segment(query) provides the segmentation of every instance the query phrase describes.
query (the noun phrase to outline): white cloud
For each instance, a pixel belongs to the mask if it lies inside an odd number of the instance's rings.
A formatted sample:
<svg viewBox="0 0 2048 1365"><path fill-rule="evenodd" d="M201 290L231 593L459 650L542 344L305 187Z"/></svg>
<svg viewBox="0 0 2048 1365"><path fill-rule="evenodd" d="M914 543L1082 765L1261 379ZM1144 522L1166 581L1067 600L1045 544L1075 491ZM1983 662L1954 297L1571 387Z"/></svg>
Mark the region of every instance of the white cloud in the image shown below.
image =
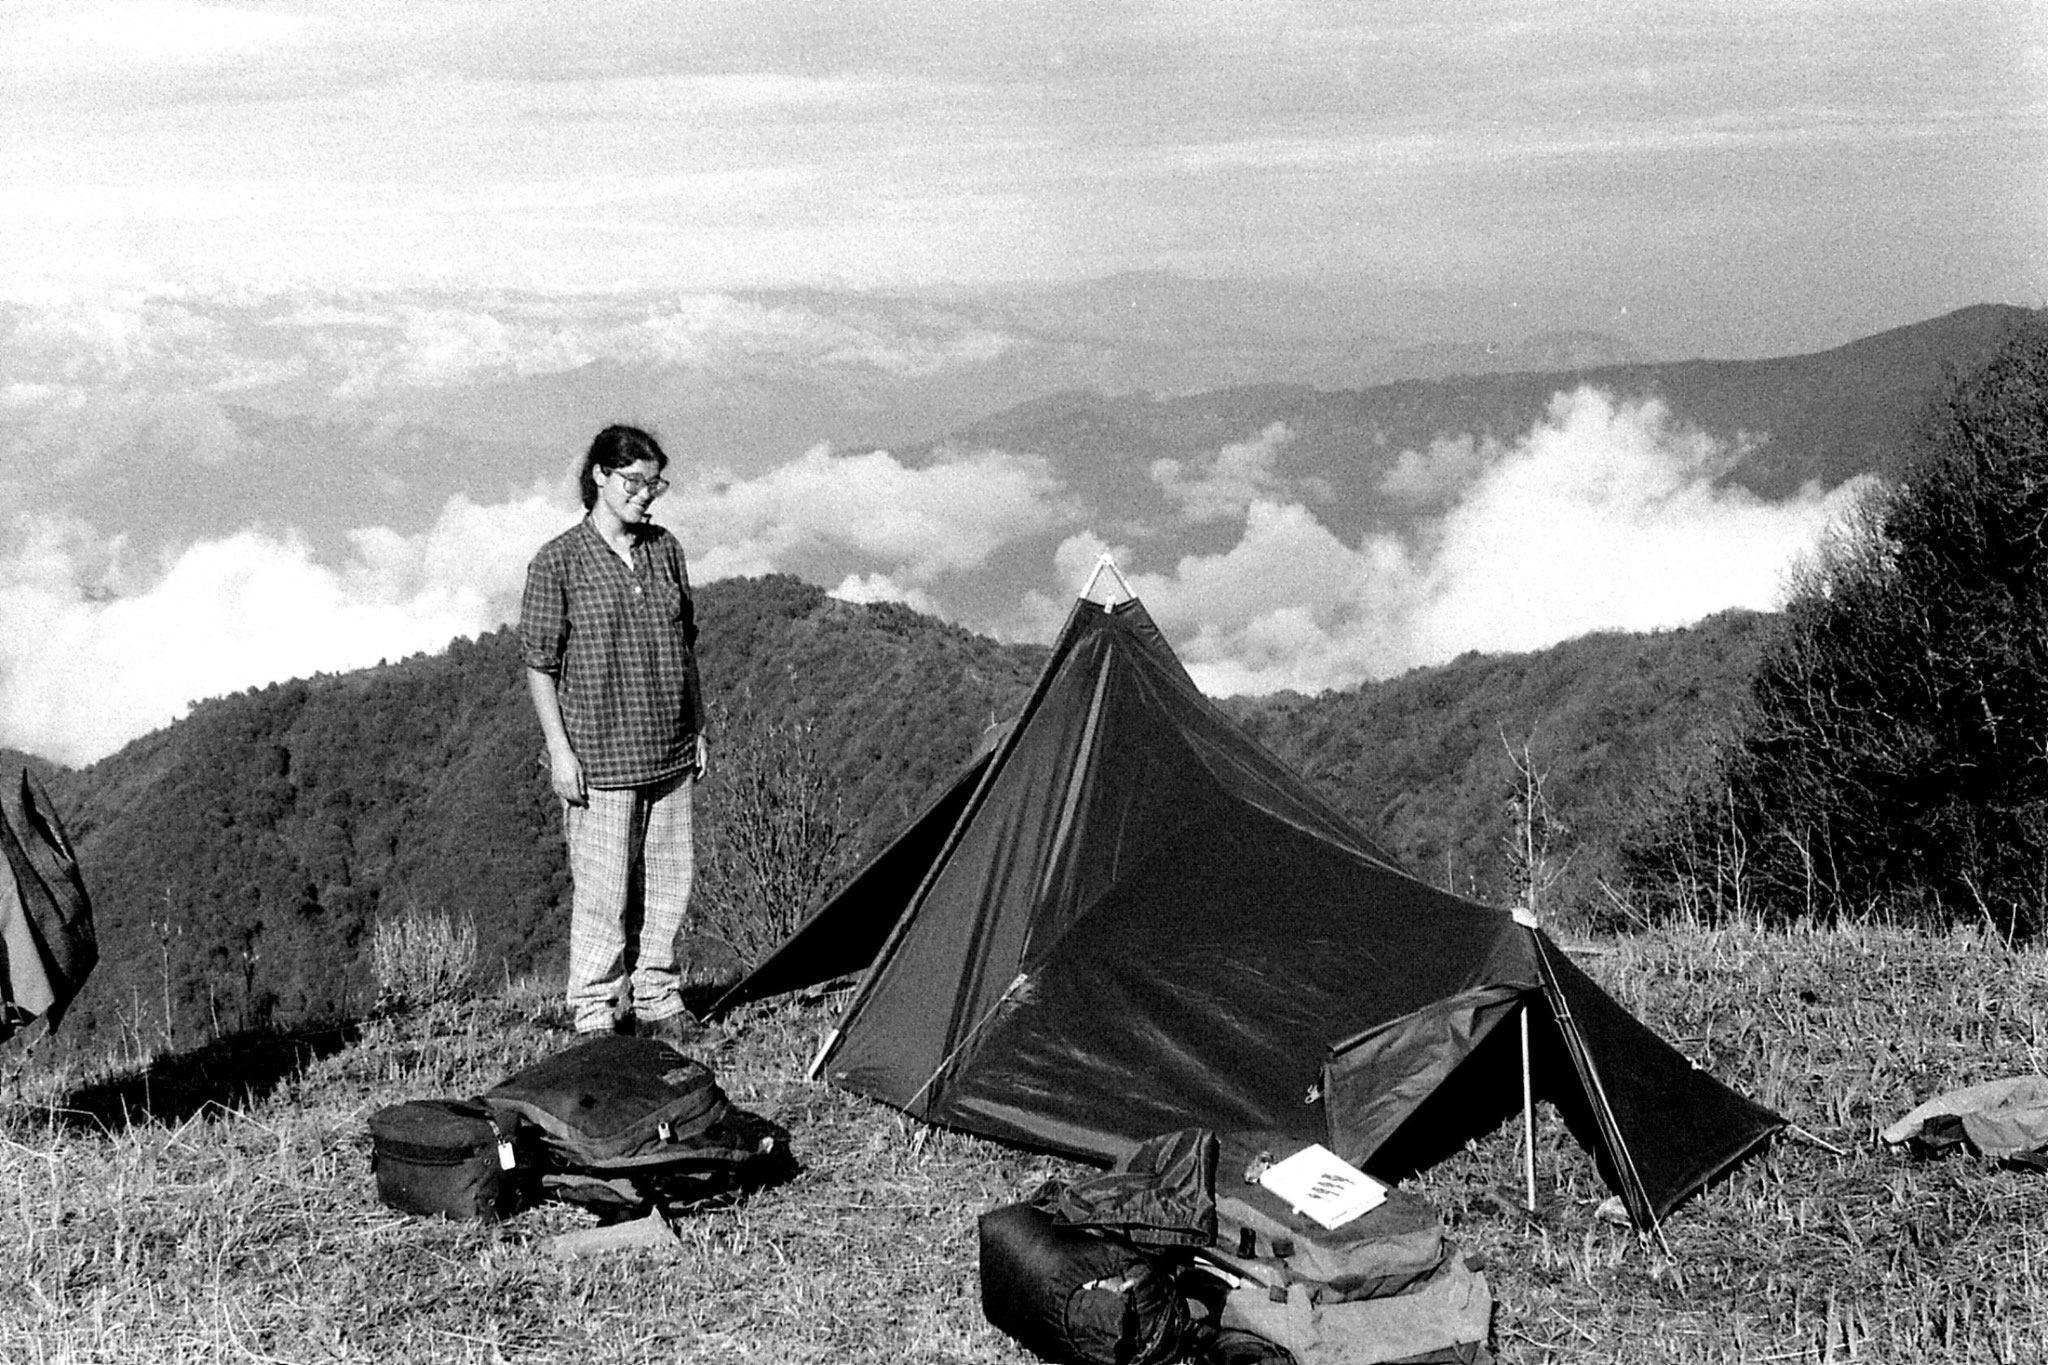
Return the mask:
<svg viewBox="0 0 2048 1365"><path fill-rule="evenodd" d="M1055 528L1072 517L1059 481L1040 458L986 450L915 469L902 464L886 451L839 457L821 446L757 479L741 482L707 482L681 491L663 513L683 522L696 571L706 578L758 574L791 567L808 555L849 552L880 563L889 580L928 587L945 574L978 566L1006 542Z"/></svg>
<svg viewBox="0 0 2048 1365"><path fill-rule="evenodd" d="M1284 486L1276 467L1279 451L1294 435L1282 422L1271 423L1251 441L1226 445L1205 461L1185 461L1169 458L1156 459L1148 473L1186 520L1197 523L1227 520L1243 515L1256 500L1280 493Z"/></svg>
<svg viewBox="0 0 2048 1365"><path fill-rule="evenodd" d="M0 453L24 468L38 461L61 479L99 477L99 470L111 463L124 468L124 477L135 477L138 470L176 478L185 464L217 469L247 450L247 444L226 409L204 392L158 393L107 388L54 391L33 404L0 405Z"/></svg>
<svg viewBox="0 0 2048 1365"><path fill-rule="evenodd" d="M541 541L573 522L571 513L539 494L493 508L452 499L431 528L411 538L375 529L354 533L355 557L337 568L321 564L300 537L247 531L186 546L140 586L127 586L143 575L83 522L21 519L0 562L0 742L72 764L89 762L183 715L191 701L288 678L369 666L493 628L514 615L525 562Z"/></svg>
<svg viewBox="0 0 2048 1365"><path fill-rule="evenodd" d="M1224 554L1185 557L1170 574L1140 575L1140 590L1163 625L1187 642L1182 652L1199 683L1217 693L1346 687L1473 649L1527 651L1599 628L1646 630L1688 623L1723 608L1778 606L1786 571L1861 488L1855 484L1772 503L1713 481L1729 457L1727 448L1696 432L1675 429L1658 404L1620 404L1590 388L1553 399L1548 416L1518 443L1486 447L1488 463L1470 470L1463 498L1409 536L1374 535L1347 547L1302 506L1255 502L1238 544Z"/></svg>
<svg viewBox="0 0 2048 1365"><path fill-rule="evenodd" d="M940 615L941 608L934 598L923 589L898 583L887 574L872 573L850 575L828 594L842 601L860 604L897 602L929 615Z"/></svg>
<svg viewBox="0 0 2048 1365"><path fill-rule="evenodd" d="M569 295L479 292L461 299L406 289L301 291L141 289L81 293L8 289L0 282L0 360L13 384L120 384L225 391L299 379L313 371L341 395L370 399L403 389L436 388L567 373L603 360L630 366L703 370L781 366L863 380L913 381L985 367L1024 346L1020 337L968 314L915 299L843 293L776 301L718 292L618 291Z"/></svg>
<svg viewBox="0 0 2048 1365"><path fill-rule="evenodd" d="M202 66L270 51L297 38L307 26L303 18L240 7L191 3L186 0L123 0L72 8L28 24L11 35L0 69L47 78L113 66L160 67Z"/></svg>
<svg viewBox="0 0 2048 1365"><path fill-rule="evenodd" d="M1380 491L1400 501L1423 506L1448 503L1473 483L1506 453L1503 445L1490 438L1482 442L1470 434L1440 437L1430 443L1426 450L1403 449L1380 481Z"/></svg>
<svg viewBox="0 0 2048 1365"><path fill-rule="evenodd" d="M676 295L606 339L606 351L622 359L674 365L701 365L744 358L771 357L837 367L870 368L897 378L917 378L994 361L1017 346L1014 337L928 305L899 304L876 300L830 312L794 303L769 304L719 292Z"/></svg>
<svg viewBox="0 0 2048 1365"><path fill-rule="evenodd" d="M227 339L220 323L192 306L193 301L179 294L132 290L85 296L34 297L32 293L8 300L0 319L9 324L0 330L0 353L12 373L71 383L125 381L142 372L183 379L202 377L225 362Z"/></svg>
<svg viewBox="0 0 2048 1365"><path fill-rule="evenodd" d="M1492 468L1443 522L1437 559L1426 568L1432 591L1428 621L1447 652L1471 647L1483 630L1491 648L1529 649L1594 628L1646 629L1686 622L1732 605L1766 609L1779 605L1786 570L1857 490L1852 486L1827 495L1812 487L1784 503L1769 503L1739 488L1714 484L1728 450L1699 432L1674 430L1661 404L1620 404L1590 388L1554 398L1548 419Z"/></svg>
<svg viewBox="0 0 2048 1365"><path fill-rule="evenodd" d="M324 563L298 533L249 531L184 545L152 570L131 562L124 543L81 521L22 517L0 545L0 742L70 763L88 762L184 714L190 701L297 676L357 668L446 644L515 619L525 566L541 543L574 523L578 510L555 493L539 489L494 506L452 497L426 529L410 535L388 527L357 527L340 564ZM977 566L1010 541L1055 528L1074 515L1042 460L990 451L911 469L884 452L837 458L821 447L753 481L709 481L661 505L680 520L695 580L815 567L835 555L847 564L836 595L855 601L899 600L936 615L948 576Z"/></svg>
<svg viewBox="0 0 2048 1365"><path fill-rule="evenodd" d="M31 411L54 406L65 399L67 390L57 385L25 382L11 382L0 388L0 411Z"/></svg>
<svg viewBox="0 0 2048 1365"><path fill-rule="evenodd" d="M384 315L335 312L305 315L303 344L316 358L345 372L336 392L352 396L396 386L437 388L459 383L567 372L590 363L606 350L602 332L592 335L589 328L528 316L526 310L429 306L400 301Z"/></svg>
<svg viewBox="0 0 2048 1365"><path fill-rule="evenodd" d="M359 528L348 534L356 555L340 571L348 594L357 600L406 603L418 610L480 622L481 630L515 618L526 565L542 543L575 523L578 511L537 490L520 499L484 507L459 496L447 501L434 524L419 536L405 536L386 528Z"/></svg>
<svg viewBox="0 0 2048 1365"><path fill-rule="evenodd" d="M1786 569L1857 490L1854 486L1773 503L1716 483L1729 449L1672 423L1663 409L1584 390L1556 397L1546 417L1514 443L1452 443L1458 475L1431 492L1440 509L1405 532L1344 541L1308 507L1269 490L1276 431L1179 478L1190 508L1246 499L1242 532L1225 552L1183 555L1164 570L1134 571L1181 541L1147 530L1120 544L1084 528L1084 511L1043 459L990 450L913 468L885 451L839 457L823 446L753 479L703 474L658 506L685 543L696 580L793 571L852 601L900 600L925 613L998 622L1008 638L1047 638L1102 553L1112 553L1203 687L1216 694L1345 687L1469 650L1535 649L1596 628L1648 629L1684 623L1729 606L1776 606ZM540 487L490 506L454 497L417 533L366 525L349 532L338 563L325 563L296 532L245 532L183 545L155 564L138 564L122 537L75 520L20 518L0 535L0 742L71 762L88 761L182 714L189 700L314 672L344 670L430 648L514 619L526 561L578 514L560 488Z"/></svg>

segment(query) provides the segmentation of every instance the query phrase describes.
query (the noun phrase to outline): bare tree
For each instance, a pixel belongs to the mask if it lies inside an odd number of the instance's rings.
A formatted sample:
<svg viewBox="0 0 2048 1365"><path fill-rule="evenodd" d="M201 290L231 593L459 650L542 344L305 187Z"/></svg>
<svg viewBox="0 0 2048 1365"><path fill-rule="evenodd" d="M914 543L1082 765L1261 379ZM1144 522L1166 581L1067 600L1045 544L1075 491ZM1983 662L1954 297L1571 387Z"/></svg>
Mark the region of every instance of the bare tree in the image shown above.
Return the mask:
<svg viewBox="0 0 2048 1365"><path fill-rule="evenodd" d="M1571 859L1557 850L1570 831L1552 809L1544 792L1544 777L1531 752L1529 740L1511 742L1503 731L1500 736L1513 771L1511 791L1505 809L1510 828L1503 842L1507 885L1512 896L1521 904L1538 913L1551 913L1547 895L1563 875Z"/></svg>
<svg viewBox="0 0 2048 1365"><path fill-rule="evenodd" d="M842 800L821 751L814 723L804 718L766 716L750 710L719 711L713 717L718 743L699 809L702 815L695 900L695 931L728 945L741 964L753 964L784 939L816 905L842 871L851 831L842 815Z"/></svg>

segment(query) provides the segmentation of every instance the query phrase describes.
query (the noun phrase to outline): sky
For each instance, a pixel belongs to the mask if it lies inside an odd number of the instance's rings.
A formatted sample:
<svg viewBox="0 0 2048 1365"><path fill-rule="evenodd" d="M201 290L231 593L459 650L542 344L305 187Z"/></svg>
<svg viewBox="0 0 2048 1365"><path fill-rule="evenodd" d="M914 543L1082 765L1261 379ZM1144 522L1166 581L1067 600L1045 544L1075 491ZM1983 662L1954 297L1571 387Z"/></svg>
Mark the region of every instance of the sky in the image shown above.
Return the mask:
<svg viewBox="0 0 2048 1365"><path fill-rule="evenodd" d="M1546 418L1511 441L1453 432L1400 458L1377 495L1423 499L1403 532L1361 529L1268 430L1148 475L1143 510L1106 505L1048 451L977 449L921 462L855 441L912 409L926 428L1109 360L1052 346L1019 295L1133 272L1304 285L1351 301L1398 342L1594 329L1664 357L1798 354L1979 302L2048 303L2048 12L2029 2L1347 4L1324 0L529 3L9 2L0 31L0 743L86 763L217 692L404 655L503 623L531 548L576 514L563 470L599 412L646 413L700 439L661 515L684 536L698 578L788 569L854 597L893 597L1008 638L1042 638L1095 553L1115 549L1205 686L1217 691L1349 685L1471 648L1533 648L1590 628L1676 625L1726 605L1773 606L1787 568L1854 490L1818 489L1769 505L1715 483L1730 452L1617 395L1561 391ZM1163 341L1191 352L1215 340L1189 327Z"/></svg>

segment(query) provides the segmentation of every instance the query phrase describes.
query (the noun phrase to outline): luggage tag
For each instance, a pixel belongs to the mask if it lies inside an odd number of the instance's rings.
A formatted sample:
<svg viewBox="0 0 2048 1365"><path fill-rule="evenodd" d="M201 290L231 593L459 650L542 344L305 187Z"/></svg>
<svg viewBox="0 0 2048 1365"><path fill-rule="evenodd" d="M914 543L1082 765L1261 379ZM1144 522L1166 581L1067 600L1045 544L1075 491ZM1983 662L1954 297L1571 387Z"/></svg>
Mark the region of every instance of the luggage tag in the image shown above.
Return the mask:
<svg viewBox="0 0 2048 1365"><path fill-rule="evenodd" d="M496 1156L499 1168L504 1171L513 1171L516 1166L516 1155L513 1135L493 1113L489 1120L495 1137Z"/></svg>

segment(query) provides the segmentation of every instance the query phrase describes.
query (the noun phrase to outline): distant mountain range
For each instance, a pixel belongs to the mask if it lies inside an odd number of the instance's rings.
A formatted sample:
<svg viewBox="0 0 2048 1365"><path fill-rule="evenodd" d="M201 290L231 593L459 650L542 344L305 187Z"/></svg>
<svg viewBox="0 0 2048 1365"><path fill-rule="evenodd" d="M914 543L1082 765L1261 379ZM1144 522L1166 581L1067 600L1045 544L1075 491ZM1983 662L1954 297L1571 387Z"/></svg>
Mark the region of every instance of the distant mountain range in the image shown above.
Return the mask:
<svg viewBox="0 0 2048 1365"><path fill-rule="evenodd" d="M1344 389L1269 383L1172 396L1069 390L1018 405L914 447L919 454L991 446L1048 455L1061 470L1093 487L1146 482L1146 471L1160 458L1189 460L1282 423L1291 434L1285 457L1289 473L1331 482L1330 509L1382 503L1372 492L1402 450L1426 450L1436 439L1463 434L1512 442L1543 418L1554 394L1587 385L1624 399L1660 399L1674 419L1741 450L1722 476L1765 497L1781 498L1812 482L1832 487L1860 474L1895 472L1922 411L1953 375L1977 369L2017 328L2044 325L2048 312L1984 304L1809 355L1757 360L1619 361L1604 337L1541 338L1501 353L1428 376Z"/></svg>
<svg viewBox="0 0 2048 1365"><path fill-rule="evenodd" d="M926 440L889 446L897 459L927 469L992 449L1039 460L1077 511L1040 531L1015 535L934 587L930 597L956 619L1007 629L1020 584L1041 584L1058 546L1082 527L1121 552L1125 567L1159 576L1235 575L1229 556L1254 560L1248 511L1254 501L1287 511L1282 525L1269 516L1264 554L1275 554L1280 532L1356 556L1346 572L1368 575L1368 539L1429 572L1457 571L1436 559L1442 533L1493 473L1549 443L1554 478L1568 482L1564 458L1597 463L1623 442L1640 442L1698 506L1806 507L1860 476L1893 474L1905 459L1922 412L1954 375L1975 370L2017 329L2045 325L2048 313L1987 304L1810 355L1769 359L1609 363L1516 370L1506 356L1495 370L1332 389L1305 383L1262 383L1185 393L1112 392L1100 387L1070 388L1011 406ZM1217 620L1217 597L1157 593L1155 616L1178 638L1233 628ZM1397 640L1379 668L1352 672L1345 681L1444 657ZM1233 582L1232 610L1255 613L1255 589ZM784 566L827 583L842 563ZM1702 608L1770 605L1754 596L1721 598ZM1473 517L1512 517L1513 509L1482 501ZM1588 356L1602 352L1593 339L1559 343ZM1642 622L1589 617L1575 630ZM1585 504L1610 495L1591 486L1575 495ZM1219 653L1245 648L1229 639Z"/></svg>
<svg viewBox="0 0 2048 1365"><path fill-rule="evenodd" d="M24 490L24 510L64 511L128 541L136 556L258 524L292 528L330 556L348 552L350 529L375 525L414 535L457 493L485 506L562 479L577 450L608 420L651 424L689 466L752 479L825 442L842 452L885 447L912 461L991 443L1044 459L1050 475L1088 494L1075 519L1113 528L1159 518L1151 461L1209 455L1282 424L1291 434L1278 471L1329 488L1315 510L1341 536L1386 511L1374 485L1389 460L1443 438L1525 435L1555 392L1582 384L1666 397L1676 418L1726 439L1754 438L1733 476L1765 495L1881 468L1895 448L1898 415L1915 410L1947 369L1970 366L2027 310L1984 305L1804 357L1677 361L1610 332L1430 315L1428 301L1278 281L1203 280L1141 273L1056 288L907 293L814 290L571 298L509 294L472 298L419 291L344 297L192 296L125 301L117 332L141 339L114 354L91 340L116 325L43 326L27 306L0 304L0 358L17 398L0 409L0 444L60 475ZM64 472L117 458L123 478L79 481ZM1170 533L1156 547L1164 564L1188 548Z"/></svg>

